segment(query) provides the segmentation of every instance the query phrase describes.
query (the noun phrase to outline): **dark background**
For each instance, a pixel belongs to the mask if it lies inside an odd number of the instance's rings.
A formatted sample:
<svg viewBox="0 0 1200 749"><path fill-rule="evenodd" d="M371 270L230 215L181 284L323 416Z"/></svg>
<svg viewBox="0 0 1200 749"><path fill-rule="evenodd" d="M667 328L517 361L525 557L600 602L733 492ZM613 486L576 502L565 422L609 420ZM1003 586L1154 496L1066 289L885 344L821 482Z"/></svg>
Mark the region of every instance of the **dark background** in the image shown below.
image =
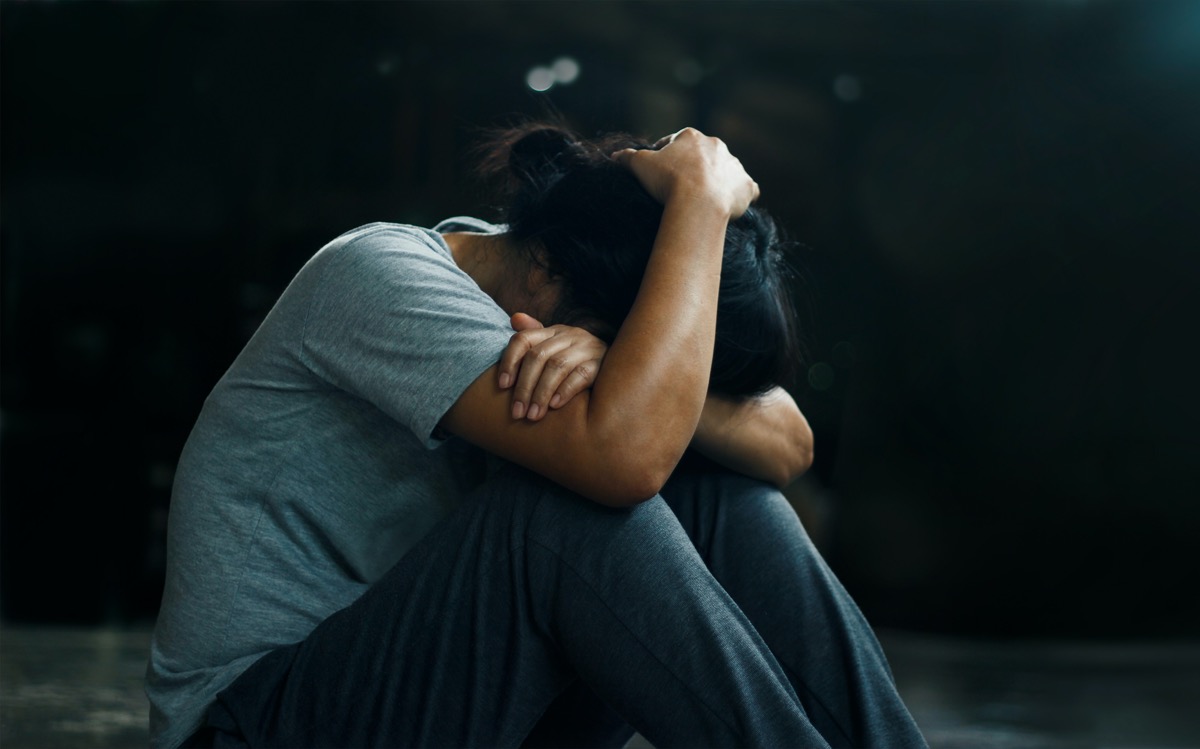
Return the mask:
<svg viewBox="0 0 1200 749"><path fill-rule="evenodd" d="M0 600L5 621L135 622L154 617L162 578L164 530L174 463L203 399L299 266L332 236L371 220L429 223L451 214L487 212L466 157L477 127L555 108L586 134L626 128L654 137L690 124L724 138L764 188L763 202L800 242L808 375L792 389L818 434L818 460L801 489L828 509L819 538L833 565L876 625L973 634L1117 636L1199 635L1198 383L1200 2L583 3L26 3L0 2L2 370L0 385ZM564 56L579 62L579 79L538 94L525 85L527 72Z"/></svg>

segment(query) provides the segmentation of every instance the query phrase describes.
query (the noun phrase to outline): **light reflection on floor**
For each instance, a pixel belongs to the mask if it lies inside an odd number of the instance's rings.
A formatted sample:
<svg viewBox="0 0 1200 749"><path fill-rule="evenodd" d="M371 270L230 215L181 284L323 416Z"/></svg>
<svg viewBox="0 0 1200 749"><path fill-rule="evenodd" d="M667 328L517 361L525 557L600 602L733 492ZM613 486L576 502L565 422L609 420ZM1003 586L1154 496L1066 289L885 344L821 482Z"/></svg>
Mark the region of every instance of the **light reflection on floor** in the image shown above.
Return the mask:
<svg viewBox="0 0 1200 749"><path fill-rule="evenodd" d="M1200 642L1150 643L997 642L895 634L883 638L899 687L932 746L989 749L1044 747L1052 749L1111 747L1200 747Z"/></svg>
<svg viewBox="0 0 1200 749"><path fill-rule="evenodd" d="M141 747L147 746L147 702L141 687L150 634L148 630L84 629L6 626L0 630L0 745L6 749Z"/></svg>
<svg viewBox="0 0 1200 749"><path fill-rule="evenodd" d="M990 642L885 632L883 640L902 692L934 749L969 749L1133 747L1200 748L1200 643L1139 644ZM149 631L6 626L0 630L0 744L4 749L145 747L147 705L141 688Z"/></svg>

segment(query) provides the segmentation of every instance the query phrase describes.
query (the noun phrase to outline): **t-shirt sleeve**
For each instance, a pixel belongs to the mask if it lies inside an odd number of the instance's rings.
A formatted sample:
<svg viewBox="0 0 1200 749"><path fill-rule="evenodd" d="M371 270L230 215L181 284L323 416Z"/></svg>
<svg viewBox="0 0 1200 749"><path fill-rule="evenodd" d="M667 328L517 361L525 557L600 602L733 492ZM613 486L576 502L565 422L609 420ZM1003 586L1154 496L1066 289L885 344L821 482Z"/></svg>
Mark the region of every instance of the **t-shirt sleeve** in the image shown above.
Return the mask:
<svg viewBox="0 0 1200 749"><path fill-rule="evenodd" d="M433 433L444 414L479 375L498 360L512 333L506 313L442 251L429 245L432 239L416 228L393 225L368 231L324 252L319 285L304 324L302 347L307 365L320 377L340 389L367 400L410 429L428 448L439 444Z"/></svg>

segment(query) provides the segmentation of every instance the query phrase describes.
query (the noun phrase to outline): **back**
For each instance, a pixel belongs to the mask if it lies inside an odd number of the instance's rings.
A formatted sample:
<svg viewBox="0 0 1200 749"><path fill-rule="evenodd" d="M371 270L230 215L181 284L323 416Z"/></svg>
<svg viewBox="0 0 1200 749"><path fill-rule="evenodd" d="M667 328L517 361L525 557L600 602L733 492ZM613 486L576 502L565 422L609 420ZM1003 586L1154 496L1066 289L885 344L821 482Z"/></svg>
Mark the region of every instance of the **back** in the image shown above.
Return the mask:
<svg viewBox="0 0 1200 749"><path fill-rule="evenodd" d="M372 224L337 238L305 265L207 400L180 459L169 512L167 581L147 676L153 745L176 746L194 731L215 695L270 649L303 639L319 622L356 599L484 477L484 454L457 439L444 443L433 436L438 421L465 388L498 359L511 334L507 315L458 268L437 231L390 224Z"/></svg>

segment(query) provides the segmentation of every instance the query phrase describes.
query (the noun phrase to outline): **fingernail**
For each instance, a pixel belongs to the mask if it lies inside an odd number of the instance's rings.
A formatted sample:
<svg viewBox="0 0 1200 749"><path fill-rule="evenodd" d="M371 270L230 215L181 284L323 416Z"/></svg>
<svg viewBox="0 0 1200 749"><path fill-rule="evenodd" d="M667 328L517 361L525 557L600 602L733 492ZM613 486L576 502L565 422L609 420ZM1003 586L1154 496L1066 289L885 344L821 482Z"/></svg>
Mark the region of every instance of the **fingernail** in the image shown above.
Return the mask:
<svg viewBox="0 0 1200 749"><path fill-rule="evenodd" d="M536 420L539 416L541 409L537 403L534 403L529 406L528 415L529 420Z"/></svg>
<svg viewBox="0 0 1200 749"><path fill-rule="evenodd" d="M514 403L512 409L512 415L514 419L521 419L525 414L525 404L519 401Z"/></svg>
<svg viewBox="0 0 1200 749"><path fill-rule="evenodd" d="M511 383L511 375L505 372L500 374L499 379L499 386L502 390L508 388Z"/></svg>
<svg viewBox="0 0 1200 749"><path fill-rule="evenodd" d="M561 398L560 395L556 393L553 396L550 402L550 408L558 408L561 402Z"/></svg>

